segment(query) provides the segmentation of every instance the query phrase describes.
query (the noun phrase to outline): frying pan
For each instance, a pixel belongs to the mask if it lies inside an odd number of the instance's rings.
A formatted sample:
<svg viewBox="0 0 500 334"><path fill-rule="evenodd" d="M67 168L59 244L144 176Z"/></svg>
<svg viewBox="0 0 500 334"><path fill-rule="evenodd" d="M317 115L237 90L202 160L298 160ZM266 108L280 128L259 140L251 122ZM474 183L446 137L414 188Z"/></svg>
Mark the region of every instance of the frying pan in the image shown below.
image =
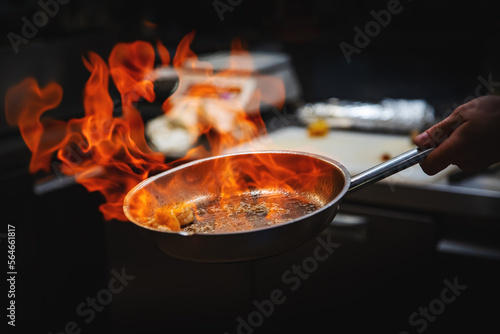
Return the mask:
<svg viewBox="0 0 500 334"><path fill-rule="evenodd" d="M352 177L342 164L326 157L310 153L290 151L262 151L228 154L194 161L166 171L149 178L140 183L129 192L124 201L124 212L129 220L139 226L141 231L166 254L179 259L201 262L235 262L256 259L275 255L291 249L316 236L329 225L337 213L344 196L400 171L417 163L428 155L432 150L415 148ZM273 191L284 196L289 196L291 192L307 198L320 208L314 211L287 222L269 227L244 231L205 234L181 231L177 232L160 230L146 226L147 218L153 216L156 209L169 203L204 202L216 199L220 195L228 169L234 174L244 178L245 172L251 164L260 164L257 169L262 173L267 173L284 182L288 192L280 192L280 189L251 189L253 197L260 192ZM311 170L317 171L314 177L307 176ZM290 173L298 177L289 177Z"/></svg>

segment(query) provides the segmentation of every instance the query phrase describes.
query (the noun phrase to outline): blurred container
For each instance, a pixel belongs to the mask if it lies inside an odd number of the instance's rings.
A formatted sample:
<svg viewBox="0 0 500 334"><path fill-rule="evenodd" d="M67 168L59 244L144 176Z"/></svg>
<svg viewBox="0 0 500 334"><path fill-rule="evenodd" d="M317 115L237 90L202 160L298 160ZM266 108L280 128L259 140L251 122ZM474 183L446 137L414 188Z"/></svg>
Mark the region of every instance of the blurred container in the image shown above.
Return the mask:
<svg viewBox="0 0 500 334"><path fill-rule="evenodd" d="M325 121L332 128L355 129L374 131L380 131L396 133L405 133L415 130L422 130L426 128L434 122L434 108L423 100L385 99L378 103L366 103L341 100L336 98L332 98L325 102L312 103L304 105L297 110L297 116L300 121L306 124L310 124L321 119Z"/></svg>

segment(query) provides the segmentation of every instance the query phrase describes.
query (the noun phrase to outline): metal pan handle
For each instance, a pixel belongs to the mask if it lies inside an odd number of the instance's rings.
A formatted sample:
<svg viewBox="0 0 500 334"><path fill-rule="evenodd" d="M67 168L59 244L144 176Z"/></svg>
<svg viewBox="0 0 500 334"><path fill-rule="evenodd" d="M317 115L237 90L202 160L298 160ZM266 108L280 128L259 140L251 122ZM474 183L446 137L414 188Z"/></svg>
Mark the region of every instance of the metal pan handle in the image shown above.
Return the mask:
<svg viewBox="0 0 500 334"><path fill-rule="evenodd" d="M424 149L418 148L414 148L387 161L375 166L352 177L350 187L347 192L348 194L365 187L414 165L423 159L434 150L434 148Z"/></svg>

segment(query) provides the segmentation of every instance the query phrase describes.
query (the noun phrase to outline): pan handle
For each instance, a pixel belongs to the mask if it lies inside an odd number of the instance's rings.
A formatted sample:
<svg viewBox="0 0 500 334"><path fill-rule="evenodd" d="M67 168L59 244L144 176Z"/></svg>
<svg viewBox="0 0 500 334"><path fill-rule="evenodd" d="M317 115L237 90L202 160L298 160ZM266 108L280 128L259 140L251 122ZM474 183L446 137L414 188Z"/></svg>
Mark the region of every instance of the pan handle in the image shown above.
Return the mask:
<svg viewBox="0 0 500 334"><path fill-rule="evenodd" d="M429 155L434 149L434 147L426 149L415 148L399 155L387 161L375 166L352 177L350 187L347 192L348 194L365 187L371 184L394 174L416 164Z"/></svg>

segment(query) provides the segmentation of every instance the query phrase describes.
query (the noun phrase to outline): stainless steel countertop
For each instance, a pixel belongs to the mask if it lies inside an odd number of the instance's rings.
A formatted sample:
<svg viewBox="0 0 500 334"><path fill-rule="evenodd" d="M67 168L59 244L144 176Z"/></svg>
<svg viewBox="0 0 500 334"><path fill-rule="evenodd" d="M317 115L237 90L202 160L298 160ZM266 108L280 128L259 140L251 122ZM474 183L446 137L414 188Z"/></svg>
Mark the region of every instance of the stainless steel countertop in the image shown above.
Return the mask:
<svg viewBox="0 0 500 334"><path fill-rule="evenodd" d="M346 197L345 202L358 202L373 205L380 205L414 211L438 214L445 214L475 216L497 219L500 224L500 169L496 165L489 171L467 177L457 181L450 181L450 177L446 177L431 183L422 183L399 182L381 181Z"/></svg>

